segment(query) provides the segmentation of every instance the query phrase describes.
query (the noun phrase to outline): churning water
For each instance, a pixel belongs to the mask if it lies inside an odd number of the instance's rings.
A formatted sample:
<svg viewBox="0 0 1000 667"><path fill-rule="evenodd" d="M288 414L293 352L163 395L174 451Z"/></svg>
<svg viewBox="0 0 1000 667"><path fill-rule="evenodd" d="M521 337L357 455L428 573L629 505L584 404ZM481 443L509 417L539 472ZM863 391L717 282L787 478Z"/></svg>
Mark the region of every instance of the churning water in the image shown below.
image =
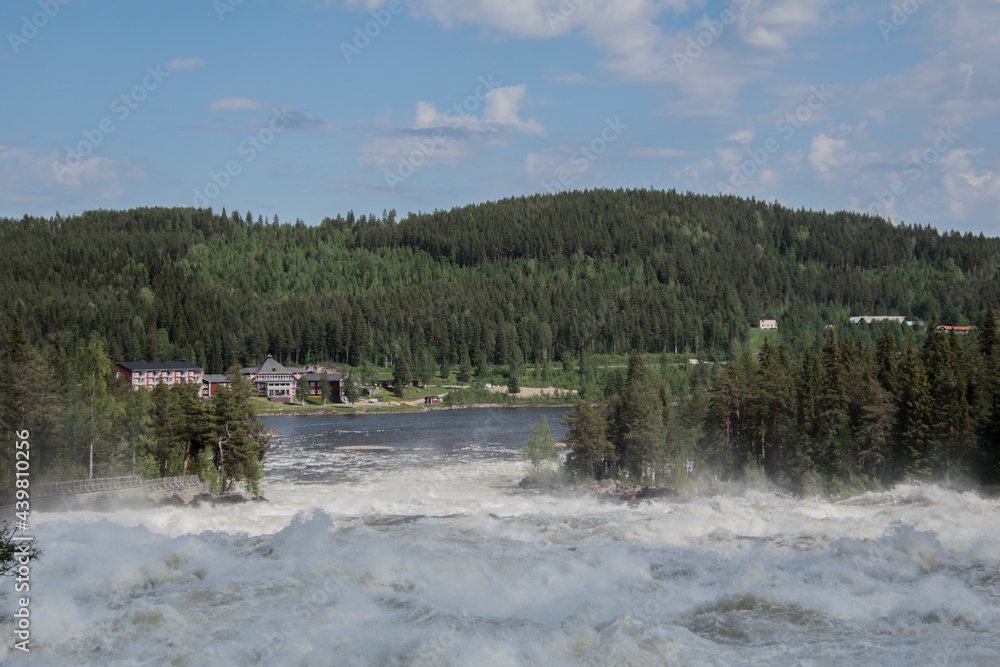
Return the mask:
<svg viewBox="0 0 1000 667"><path fill-rule="evenodd" d="M265 476L267 502L228 507L36 515L35 533L45 554L31 574L32 664L517 665L829 665L1000 665L1000 502L936 487L902 487L837 503L753 491L675 503L656 501L625 505L583 496L556 497L516 489L527 464L513 460L538 414L546 414L558 440L560 409L454 411L434 414L269 419L281 436L273 442ZM13 663L13 585L5 580L0 593L0 658ZM340 445L398 446L394 451L333 450Z"/></svg>

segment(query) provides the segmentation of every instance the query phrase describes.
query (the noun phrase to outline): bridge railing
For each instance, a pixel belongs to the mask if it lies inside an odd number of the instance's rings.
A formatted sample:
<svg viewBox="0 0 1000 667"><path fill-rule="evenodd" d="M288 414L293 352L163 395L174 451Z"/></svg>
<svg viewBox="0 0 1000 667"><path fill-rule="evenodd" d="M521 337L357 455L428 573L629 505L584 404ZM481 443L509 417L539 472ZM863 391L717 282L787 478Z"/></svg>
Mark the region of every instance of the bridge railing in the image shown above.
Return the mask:
<svg viewBox="0 0 1000 667"><path fill-rule="evenodd" d="M205 486L196 475L180 476L156 479L147 479L142 482L143 489L147 491L160 491L177 490L195 487L196 486Z"/></svg>
<svg viewBox="0 0 1000 667"><path fill-rule="evenodd" d="M137 474L132 476L110 477L80 480L31 484L27 490L30 498L37 498L134 489L140 489L148 492L178 490L200 486L205 486L196 475L190 475L143 480ZM16 499L16 488L0 493L0 504L13 503Z"/></svg>

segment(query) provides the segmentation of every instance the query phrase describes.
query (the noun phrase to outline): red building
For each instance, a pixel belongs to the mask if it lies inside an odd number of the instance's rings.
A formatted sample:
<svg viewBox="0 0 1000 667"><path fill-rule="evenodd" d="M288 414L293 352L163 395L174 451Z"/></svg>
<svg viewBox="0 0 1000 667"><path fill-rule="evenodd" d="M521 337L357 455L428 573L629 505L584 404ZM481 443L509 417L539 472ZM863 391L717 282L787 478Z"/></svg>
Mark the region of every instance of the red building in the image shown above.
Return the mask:
<svg viewBox="0 0 1000 667"><path fill-rule="evenodd" d="M219 386L229 387L230 383L226 375L220 374L205 374L202 379L201 396L207 398L213 397Z"/></svg>
<svg viewBox="0 0 1000 667"><path fill-rule="evenodd" d="M342 375L338 373L326 373L328 380L328 385L325 390L327 399L337 403L342 402L341 384L342 380ZM310 372L306 374L306 378L310 386L310 396L319 397L324 395L324 390L322 386L323 373Z"/></svg>
<svg viewBox="0 0 1000 667"><path fill-rule="evenodd" d="M177 362L115 362L115 369L116 377L124 377L134 391L140 388L151 389L157 384L165 384L169 386L177 384L202 384L203 372L202 368L185 360Z"/></svg>
<svg viewBox="0 0 1000 667"><path fill-rule="evenodd" d="M977 328L974 326L959 326L943 325L939 325L937 328L938 330L948 332L953 332L959 335L965 335Z"/></svg>

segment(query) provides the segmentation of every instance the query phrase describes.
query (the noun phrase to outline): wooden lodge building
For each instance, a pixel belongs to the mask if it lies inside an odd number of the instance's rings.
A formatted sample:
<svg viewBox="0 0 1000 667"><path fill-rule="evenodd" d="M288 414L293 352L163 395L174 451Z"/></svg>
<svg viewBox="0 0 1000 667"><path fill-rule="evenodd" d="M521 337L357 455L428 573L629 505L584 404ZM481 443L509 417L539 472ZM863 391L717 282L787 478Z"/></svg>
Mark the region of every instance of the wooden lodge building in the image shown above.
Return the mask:
<svg viewBox="0 0 1000 667"><path fill-rule="evenodd" d="M328 384L326 388L321 387L324 374L305 369L284 367L269 354L259 366L242 369L243 374L251 381L258 395L271 401L290 403L296 396L298 379L305 375L310 387L309 396L320 397L325 391L331 402L343 402L341 387L342 375L338 373L327 373ZM142 388L151 390L156 384L199 384L201 397L212 397L220 386L230 386L227 377L221 374L205 374L202 368L184 360L178 362L116 362L115 367L116 376L125 378L134 391Z"/></svg>

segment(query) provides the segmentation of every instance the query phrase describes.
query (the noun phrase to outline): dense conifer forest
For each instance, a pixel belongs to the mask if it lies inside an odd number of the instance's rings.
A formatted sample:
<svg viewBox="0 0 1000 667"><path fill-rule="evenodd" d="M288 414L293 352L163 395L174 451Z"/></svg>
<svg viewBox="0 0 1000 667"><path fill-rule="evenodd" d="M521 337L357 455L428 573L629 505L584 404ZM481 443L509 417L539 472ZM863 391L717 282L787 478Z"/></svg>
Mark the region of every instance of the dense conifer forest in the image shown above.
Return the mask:
<svg viewBox="0 0 1000 667"><path fill-rule="evenodd" d="M344 366L411 364L474 369L558 363L593 386L595 355L678 354L716 362L686 369L683 383L631 361L627 373L602 376L606 405L578 419L603 419L600 459L577 457L582 472L651 478L693 459L735 479L754 469L801 487L805 480L892 480L962 473L991 481L997 472L996 435L1000 418L996 326L990 309L1000 298L1000 239L889 222L869 215L792 210L769 202L651 190L594 190L522 197L396 219L395 211L327 218L314 227L245 213L184 208L86 212L76 217L0 219L5 260L0 266L0 341L3 345L4 432L35 419L41 429L60 430L29 403L71 422L85 397L87 369L120 360L192 360L214 374L260 361L268 352L290 366L328 360ZM130 440L145 436L147 474L210 465L189 454L156 452L155 424L133 423L133 435L104 433L99 463L111 472L128 468ZM751 351L748 328L766 314L778 318L780 341ZM850 315L904 315L918 325L850 325ZM85 470L83 450L59 454L52 445L51 470ZM980 327L970 336L947 336L933 328L939 323ZM115 394L122 406L140 400L117 392L105 374L102 395ZM121 430L131 414L156 415L149 406L109 419ZM195 409L178 397L170 410ZM642 442L641 455L625 443Z"/></svg>

